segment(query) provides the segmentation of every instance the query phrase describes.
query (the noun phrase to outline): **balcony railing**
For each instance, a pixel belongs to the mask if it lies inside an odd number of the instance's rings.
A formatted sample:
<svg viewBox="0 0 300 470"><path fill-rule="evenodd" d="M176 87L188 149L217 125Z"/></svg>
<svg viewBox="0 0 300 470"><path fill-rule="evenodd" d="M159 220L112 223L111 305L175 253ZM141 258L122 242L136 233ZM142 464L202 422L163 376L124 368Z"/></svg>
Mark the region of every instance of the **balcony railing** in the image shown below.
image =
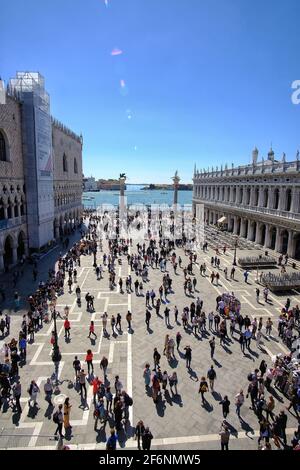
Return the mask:
<svg viewBox="0 0 300 470"><path fill-rule="evenodd" d="M253 212L263 214L270 215L274 215L288 219L293 220L300 220L300 213L295 213L287 211L277 209L273 209L266 207L255 206L243 204L238 204L234 202L228 201L222 201L208 200L195 196L194 198L196 201L199 200L199 202L206 204L218 206L225 206L226 208L231 207L238 210Z"/></svg>
<svg viewBox="0 0 300 470"><path fill-rule="evenodd" d="M14 228L22 224L26 223L26 216L24 215L22 216L21 216L9 219L4 219L0 221L0 231L9 229Z"/></svg>

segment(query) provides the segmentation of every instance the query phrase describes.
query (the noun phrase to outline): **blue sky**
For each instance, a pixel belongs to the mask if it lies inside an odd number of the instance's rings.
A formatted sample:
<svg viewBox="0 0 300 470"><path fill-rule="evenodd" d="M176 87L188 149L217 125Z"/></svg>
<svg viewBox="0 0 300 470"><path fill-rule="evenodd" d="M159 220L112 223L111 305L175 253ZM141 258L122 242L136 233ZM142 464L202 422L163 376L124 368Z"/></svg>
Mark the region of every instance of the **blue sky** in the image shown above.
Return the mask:
<svg viewBox="0 0 300 470"><path fill-rule="evenodd" d="M84 137L84 173L98 177L116 177L125 170L129 178L128 182L168 182L177 168L183 182L191 182L195 161L198 168L234 162L236 165L250 162L251 152L255 144L260 151L260 156L266 156L271 143L278 159L285 152L288 160L293 160L300 145L300 106L293 105L291 99L291 83L300 77L300 39L299 28L300 0L108 0L107 8L103 0L12 0L1 4L0 31L0 75L7 81L18 70L37 70L45 76L47 88L51 95L51 113ZM124 52L115 56L110 55L115 47ZM125 88L120 85L121 79L125 81Z"/></svg>

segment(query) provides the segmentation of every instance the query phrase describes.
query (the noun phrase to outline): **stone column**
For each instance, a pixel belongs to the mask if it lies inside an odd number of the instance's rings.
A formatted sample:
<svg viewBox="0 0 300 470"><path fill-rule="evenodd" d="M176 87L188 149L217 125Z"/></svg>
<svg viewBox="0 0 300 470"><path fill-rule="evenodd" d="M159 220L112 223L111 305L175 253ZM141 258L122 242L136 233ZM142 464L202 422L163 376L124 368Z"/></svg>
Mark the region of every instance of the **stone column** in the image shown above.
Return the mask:
<svg viewBox="0 0 300 470"><path fill-rule="evenodd" d="M243 186L243 193L242 204L245 205L246 205L247 197L247 187Z"/></svg>
<svg viewBox="0 0 300 470"><path fill-rule="evenodd" d="M265 237L265 241L264 246L265 248L269 248L270 246L270 226L267 224L265 224L266 228Z"/></svg>
<svg viewBox="0 0 300 470"><path fill-rule="evenodd" d="M250 206L254 206L255 194L255 188L256 190L255 186L253 186L251 187L250 200Z"/></svg>
<svg viewBox="0 0 300 470"><path fill-rule="evenodd" d="M271 186L269 188L268 201L268 205L266 206L270 209L272 209L274 205L274 188L275 187Z"/></svg>
<svg viewBox="0 0 300 470"><path fill-rule="evenodd" d="M281 231L279 227L277 227L276 230L276 238L275 247L275 251L280 252L281 250L282 240Z"/></svg>
<svg viewBox="0 0 300 470"><path fill-rule="evenodd" d="M248 230L247 239L250 241L254 240L253 239L253 229L254 231L253 221L249 220L248 223Z"/></svg>
<svg viewBox="0 0 300 470"><path fill-rule="evenodd" d="M287 248L287 252L288 256L293 258L295 254L295 246L294 233L291 229L289 232L288 244Z"/></svg>
<svg viewBox="0 0 300 470"><path fill-rule="evenodd" d="M258 206L259 207L263 207L264 190L264 187L260 187L259 190Z"/></svg>
<svg viewBox="0 0 300 470"><path fill-rule="evenodd" d="M280 189L279 198L279 210L285 211L286 199L286 188L282 188Z"/></svg>
<svg viewBox="0 0 300 470"><path fill-rule="evenodd" d="M4 219L8 219L8 205L6 204L3 205L4 213Z"/></svg>
<svg viewBox="0 0 300 470"><path fill-rule="evenodd" d="M261 234L260 232L261 228L261 224L257 222L256 225L255 241L256 244L259 244L260 240L260 236Z"/></svg>
<svg viewBox="0 0 300 470"><path fill-rule="evenodd" d="M290 212L294 213L298 213L299 211L299 197L300 199L299 189L297 188L293 188L292 191L292 197L291 208Z"/></svg>
<svg viewBox="0 0 300 470"><path fill-rule="evenodd" d="M178 173L176 170L174 177L172 178L174 186L174 198L173 202L175 206L176 205L178 204L178 191L179 183L180 179L178 175Z"/></svg>
<svg viewBox="0 0 300 470"><path fill-rule="evenodd" d="M229 202L233 202L233 187L231 184L230 188L229 201Z"/></svg>
<svg viewBox="0 0 300 470"><path fill-rule="evenodd" d="M240 236L245 238L246 234L245 235L246 223L246 219L242 218L241 219L240 234Z"/></svg>
<svg viewBox="0 0 300 470"><path fill-rule="evenodd" d="M238 230L238 217L236 216L234 216L234 220L233 233L236 234L237 234Z"/></svg>

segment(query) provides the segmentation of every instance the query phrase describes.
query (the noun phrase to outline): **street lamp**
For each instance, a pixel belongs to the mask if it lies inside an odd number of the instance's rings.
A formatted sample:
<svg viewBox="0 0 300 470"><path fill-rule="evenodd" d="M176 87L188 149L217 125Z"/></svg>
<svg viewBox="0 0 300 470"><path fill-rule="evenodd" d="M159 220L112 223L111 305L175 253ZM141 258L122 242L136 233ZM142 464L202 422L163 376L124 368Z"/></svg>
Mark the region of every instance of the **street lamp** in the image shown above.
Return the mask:
<svg viewBox="0 0 300 470"><path fill-rule="evenodd" d="M234 253L233 266L236 266L237 265L236 258L236 252L238 244L238 237L235 238L234 247Z"/></svg>
<svg viewBox="0 0 300 470"><path fill-rule="evenodd" d="M58 374L59 364L61 360L61 355L58 344L57 326L56 321L57 313L55 307L53 311L54 329L54 340L52 356L52 360L55 366L56 386L58 385Z"/></svg>

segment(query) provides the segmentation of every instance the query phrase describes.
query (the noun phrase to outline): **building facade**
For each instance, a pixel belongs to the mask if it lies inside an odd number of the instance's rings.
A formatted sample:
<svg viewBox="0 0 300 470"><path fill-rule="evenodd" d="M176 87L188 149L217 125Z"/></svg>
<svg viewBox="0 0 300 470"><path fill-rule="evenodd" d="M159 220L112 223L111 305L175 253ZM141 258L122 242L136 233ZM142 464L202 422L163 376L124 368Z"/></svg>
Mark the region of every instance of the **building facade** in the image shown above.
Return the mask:
<svg viewBox="0 0 300 470"><path fill-rule="evenodd" d="M193 186L193 206L195 215L197 204L204 204L204 218L206 223L216 225L221 222L223 227L234 234L252 241L265 248L270 248L294 258L300 259L300 172L299 151L294 162L286 162L285 153L280 161L276 161L273 149L269 151L267 159L258 162L258 151L256 147L252 153L252 164L229 168L227 166L209 170L194 171Z"/></svg>
<svg viewBox="0 0 300 470"><path fill-rule="evenodd" d="M32 252L44 249L56 238L80 221L82 208L82 139L53 118L50 113L50 99L45 89L43 77L37 73L22 72L9 82L4 99L0 104L0 272L14 265L23 257Z"/></svg>
<svg viewBox="0 0 300 470"><path fill-rule="evenodd" d="M90 176L90 177L83 178L84 191L98 191L98 186L97 182L94 177Z"/></svg>

